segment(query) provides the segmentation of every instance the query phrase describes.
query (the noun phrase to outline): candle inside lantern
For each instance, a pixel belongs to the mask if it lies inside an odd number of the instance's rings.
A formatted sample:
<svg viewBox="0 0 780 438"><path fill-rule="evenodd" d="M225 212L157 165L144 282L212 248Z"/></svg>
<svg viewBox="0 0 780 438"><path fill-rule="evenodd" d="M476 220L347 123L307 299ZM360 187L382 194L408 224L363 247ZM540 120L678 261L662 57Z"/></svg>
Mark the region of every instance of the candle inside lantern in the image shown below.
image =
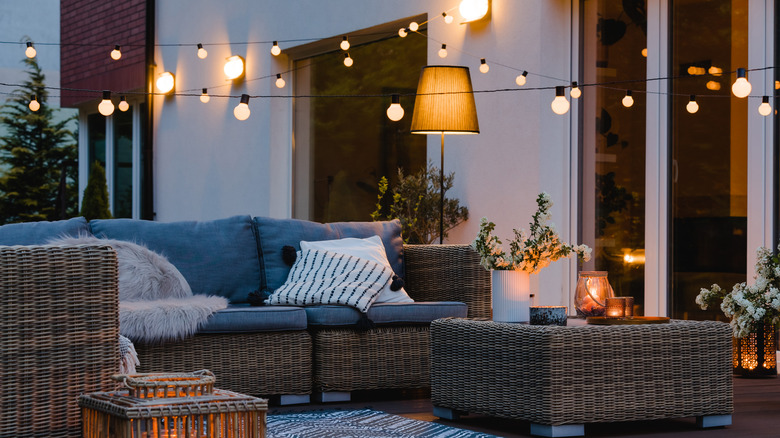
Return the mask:
<svg viewBox="0 0 780 438"><path fill-rule="evenodd" d="M606 298L606 317L611 318L617 318L625 316L625 300L620 297L615 298Z"/></svg>
<svg viewBox="0 0 780 438"><path fill-rule="evenodd" d="M625 302L624 312L624 316L629 317L633 317L634 297L622 297Z"/></svg>

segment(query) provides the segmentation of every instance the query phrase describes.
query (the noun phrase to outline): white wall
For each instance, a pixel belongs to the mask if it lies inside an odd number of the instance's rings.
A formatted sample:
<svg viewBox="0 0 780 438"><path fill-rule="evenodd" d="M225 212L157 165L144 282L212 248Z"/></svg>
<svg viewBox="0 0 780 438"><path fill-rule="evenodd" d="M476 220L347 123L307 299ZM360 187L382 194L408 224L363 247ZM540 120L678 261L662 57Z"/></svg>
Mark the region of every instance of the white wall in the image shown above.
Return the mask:
<svg viewBox="0 0 780 438"><path fill-rule="evenodd" d="M469 65L475 91L517 87L513 80L519 72L499 64L530 71L527 88L566 85L571 79L571 0L492 0L491 16L488 22L459 25L457 9L451 11L457 22L447 25L439 18L442 11L457 7L458 0L329 1L313 0L216 2L203 0L168 0L157 3L157 44L261 41L326 37L343 34L425 12L432 20L429 26L429 64ZM238 100L213 98L206 106L195 97L157 98L155 102L155 210L160 221L220 218L236 214L289 217L291 209L292 100L288 99L252 99L250 119L241 123L231 113ZM445 171L455 171L455 186L452 194L470 209L471 219L450 234L451 243L471 243L484 216L497 223L497 234L508 239L512 228L527 227L535 208L535 196L543 190L553 195L553 218L565 242L571 240L571 198L570 113L560 117L549 110L554 91L525 91L476 94L481 133L475 136L450 136L445 138ZM268 45L207 46L210 55L204 61L197 58L192 47L159 47L156 58L158 71L170 70L177 75L177 92L208 87L210 94L274 95L291 93L292 77L282 91L273 86L273 78L251 81L289 68L285 61L271 57ZM532 278L532 288L544 283L537 304L568 304L570 262L559 261ZM235 88L223 78L222 65L229 54L241 54L247 61L246 82ZM439 136L429 136L428 157L438 165ZM492 66L488 75L478 72L479 58L484 56ZM436 54L442 41L448 45L449 57L442 61ZM562 80L538 77L538 73Z"/></svg>

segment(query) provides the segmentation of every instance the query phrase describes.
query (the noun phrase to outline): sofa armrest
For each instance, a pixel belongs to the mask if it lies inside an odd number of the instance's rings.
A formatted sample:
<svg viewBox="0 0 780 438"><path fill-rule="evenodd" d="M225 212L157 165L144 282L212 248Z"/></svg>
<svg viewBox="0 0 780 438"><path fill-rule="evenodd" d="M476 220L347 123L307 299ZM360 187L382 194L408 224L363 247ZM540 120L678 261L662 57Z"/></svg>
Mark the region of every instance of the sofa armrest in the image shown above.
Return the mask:
<svg viewBox="0 0 780 438"><path fill-rule="evenodd" d="M468 304L468 317L491 318L491 274L479 264L481 258L470 245L451 245L404 245L404 254L406 278L405 290L415 301L459 301Z"/></svg>

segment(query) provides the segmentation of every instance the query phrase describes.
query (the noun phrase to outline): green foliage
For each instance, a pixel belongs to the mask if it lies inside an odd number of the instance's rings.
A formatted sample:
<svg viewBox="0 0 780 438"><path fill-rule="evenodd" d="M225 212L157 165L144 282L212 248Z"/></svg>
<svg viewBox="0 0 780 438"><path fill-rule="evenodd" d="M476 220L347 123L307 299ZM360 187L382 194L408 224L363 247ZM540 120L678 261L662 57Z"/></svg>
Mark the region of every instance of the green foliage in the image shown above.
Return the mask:
<svg viewBox="0 0 780 438"><path fill-rule="evenodd" d="M389 189L387 178L381 177L378 186L379 193L377 198L376 209L371 215L374 221L399 218L402 225L402 235L405 243L420 244L429 244L438 240L440 232L440 169L429 164L427 169L421 169L418 173L411 175L404 175L403 170L398 168L398 184L393 188L391 200L386 199L386 195ZM453 187L454 173L450 173L444 177L444 237L447 237L448 231L468 219L468 208L460 205L458 199L447 198L446 192Z"/></svg>
<svg viewBox="0 0 780 438"><path fill-rule="evenodd" d="M53 121L57 110L48 105L48 93L44 85L45 78L35 58L24 58L29 76L21 89L17 89L0 109L0 121L7 130L7 134L0 138L0 169L5 167L5 172L0 177L0 224L20 222L63 219L77 215L77 148L74 135L66 126L74 119ZM36 95L41 107L33 113L28 106L32 94Z"/></svg>
<svg viewBox="0 0 780 438"><path fill-rule="evenodd" d="M82 203L81 215L88 220L99 219L108 219L112 218L109 208L108 201L108 193L105 170L97 160L92 164L87 186L84 192L84 197Z"/></svg>

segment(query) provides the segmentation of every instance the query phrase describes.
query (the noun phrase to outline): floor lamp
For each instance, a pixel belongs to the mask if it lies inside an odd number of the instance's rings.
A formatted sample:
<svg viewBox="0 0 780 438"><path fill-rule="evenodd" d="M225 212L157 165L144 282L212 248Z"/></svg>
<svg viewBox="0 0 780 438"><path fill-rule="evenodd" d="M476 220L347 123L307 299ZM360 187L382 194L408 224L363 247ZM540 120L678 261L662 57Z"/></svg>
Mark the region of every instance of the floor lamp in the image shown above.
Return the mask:
<svg viewBox="0 0 780 438"><path fill-rule="evenodd" d="M479 128L474 96L468 67L460 66L437 66L423 67L418 84L411 126L411 134L441 134L440 199L440 243L443 243L444 225L444 134L479 134Z"/></svg>

